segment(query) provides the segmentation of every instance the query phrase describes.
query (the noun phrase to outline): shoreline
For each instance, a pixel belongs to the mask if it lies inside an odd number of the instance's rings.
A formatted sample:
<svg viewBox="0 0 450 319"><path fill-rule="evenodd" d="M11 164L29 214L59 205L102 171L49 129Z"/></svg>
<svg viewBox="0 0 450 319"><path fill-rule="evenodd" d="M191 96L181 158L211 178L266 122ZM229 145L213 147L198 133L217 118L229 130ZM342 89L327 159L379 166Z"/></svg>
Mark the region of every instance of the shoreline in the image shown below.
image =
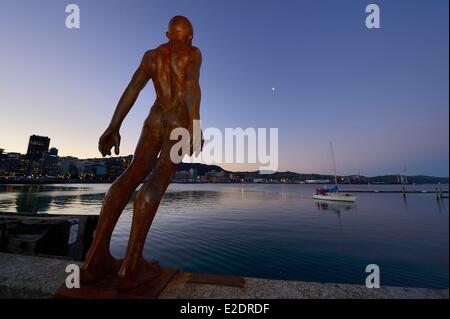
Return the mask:
<svg viewBox="0 0 450 319"><path fill-rule="evenodd" d="M0 185L40 185L63 184L111 184L115 181L91 181L81 180L59 181L60 180L52 181L27 181L23 180L19 181L6 181L0 179ZM170 184L188 184L192 185L199 184L222 184L226 185L231 184L235 185L239 184L248 185L246 184L259 185L312 185L316 186L331 185L335 185L332 183L309 183L287 182L184 182L174 181ZM362 183L346 183L344 184L339 184L340 186L351 185L378 186L402 186L402 184L392 183L376 183L372 184ZM424 185L428 186L433 185L449 186L450 183L441 184L433 183L410 183L408 184L403 184L406 186L413 186ZM442 192L448 192L448 190L442 190ZM353 192L348 190L347 192Z"/></svg>

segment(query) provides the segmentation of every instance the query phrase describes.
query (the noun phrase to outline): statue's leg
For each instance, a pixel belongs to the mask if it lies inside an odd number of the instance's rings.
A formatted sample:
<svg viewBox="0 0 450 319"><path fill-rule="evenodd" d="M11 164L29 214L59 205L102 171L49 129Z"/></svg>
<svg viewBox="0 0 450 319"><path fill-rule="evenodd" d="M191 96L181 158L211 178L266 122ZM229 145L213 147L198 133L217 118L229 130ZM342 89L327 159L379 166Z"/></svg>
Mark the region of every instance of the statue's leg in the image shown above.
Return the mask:
<svg viewBox="0 0 450 319"><path fill-rule="evenodd" d="M93 242L88 252L84 263L81 269L81 281L84 283L94 282L109 273L118 271L120 267L120 262L112 257L109 248L111 237L116 224L123 210L129 201L134 191L150 172L156 163L157 157L161 147L161 138L159 114L156 112L151 112L145 123L131 163L129 166L111 186L105 196Z"/></svg>
<svg viewBox="0 0 450 319"><path fill-rule="evenodd" d="M143 247L149 230L161 200L179 164L173 163L170 157L170 149L177 142L169 140L169 136L166 135L159 157L154 170L150 178L142 187L139 191L135 199L134 212L131 231L126 255L116 279L116 288L123 291L129 290L134 288L145 282L151 281L159 275L160 269L158 263L147 263L142 256Z"/></svg>

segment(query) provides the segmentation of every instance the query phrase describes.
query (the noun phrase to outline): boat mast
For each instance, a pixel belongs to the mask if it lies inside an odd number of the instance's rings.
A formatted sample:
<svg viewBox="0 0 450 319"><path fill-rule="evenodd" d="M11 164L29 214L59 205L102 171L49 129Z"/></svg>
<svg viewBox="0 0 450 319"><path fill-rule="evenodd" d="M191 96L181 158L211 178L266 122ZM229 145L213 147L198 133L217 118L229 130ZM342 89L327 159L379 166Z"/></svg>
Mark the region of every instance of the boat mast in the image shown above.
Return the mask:
<svg viewBox="0 0 450 319"><path fill-rule="evenodd" d="M402 192L404 197L406 198L406 194L405 183L407 183L406 166L405 166L403 171L400 176L400 180L402 185Z"/></svg>
<svg viewBox="0 0 450 319"><path fill-rule="evenodd" d="M336 168L335 158L334 156L332 143L330 140L330 149L333 163L333 167L335 180L335 185L337 186L338 184Z"/></svg>

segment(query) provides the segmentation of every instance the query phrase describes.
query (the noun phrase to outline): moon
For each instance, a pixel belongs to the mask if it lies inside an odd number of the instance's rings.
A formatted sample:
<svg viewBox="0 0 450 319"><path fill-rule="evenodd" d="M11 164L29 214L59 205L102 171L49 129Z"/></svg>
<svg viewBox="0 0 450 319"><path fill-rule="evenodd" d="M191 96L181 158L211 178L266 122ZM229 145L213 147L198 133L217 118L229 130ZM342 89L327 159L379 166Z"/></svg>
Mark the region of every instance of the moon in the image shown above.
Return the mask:
<svg viewBox="0 0 450 319"><path fill-rule="evenodd" d="M274 92L275 91L275 87L272 87L272 91Z"/></svg>

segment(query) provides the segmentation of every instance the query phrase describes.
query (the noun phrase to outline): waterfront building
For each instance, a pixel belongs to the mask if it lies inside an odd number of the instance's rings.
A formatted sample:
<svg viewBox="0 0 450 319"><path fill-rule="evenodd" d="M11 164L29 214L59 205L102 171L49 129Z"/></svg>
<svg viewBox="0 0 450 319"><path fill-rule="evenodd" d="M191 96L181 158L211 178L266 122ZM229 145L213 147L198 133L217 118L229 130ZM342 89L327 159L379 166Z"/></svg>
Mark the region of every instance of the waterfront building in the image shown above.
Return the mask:
<svg viewBox="0 0 450 319"><path fill-rule="evenodd" d="M50 148L48 153L50 154L48 155L54 156L58 156L58 149L54 147L52 147L53 148Z"/></svg>
<svg viewBox="0 0 450 319"><path fill-rule="evenodd" d="M330 180L328 179L311 179L309 180L305 180L305 183L308 184L323 184L330 183Z"/></svg>
<svg viewBox="0 0 450 319"><path fill-rule="evenodd" d="M2 152L0 156L0 176L15 176L16 174L19 170L21 163L21 154L12 152L10 153L6 153Z"/></svg>
<svg viewBox="0 0 450 319"><path fill-rule="evenodd" d="M55 177L59 175L60 170L59 163L59 159L57 155L57 151L55 148L51 148L53 149L50 149L49 153L44 155L43 166L43 175L47 176L51 176ZM54 151L52 153L52 150L56 150L56 154Z"/></svg>
<svg viewBox="0 0 450 319"><path fill-rule="evenodd" d="M60 157L59 160L60 174L64 175L67 174L73 174L78 173L78 170L77 166L79 159L75 157L69 156L65 156L67 157Z"/></svg>
<svg viewBox="0 0 450 319"><path fill-rule="evenodd" d="M32 135L30 137L26 156L30 159L42 159L44 155L44 154L48 153L50 141L50 138L44 136Z"/></svg>
<svg viewBox="0 0 450 319"><path fill-rule="evenodd" d="M177 171L174 176L172 180L172 182L176 182L185 183L189 181L190 179L190 172L186 171Z"/></svg>
<svg viewBox="0 0 450 319"><path fill-rule="evenodd" d="M229 182L228 176L226 174L225 176L225 171L216 172L215 170L208 172L207 175L208 182L215 183L222 183Z"/></svg>
<svg viewBox="0 0 450 319"><path fill-rule="evenodd" d="M198 174L197 169L191 168L189 170L190 179L193 181L197 180Z"/></svg>
<svg viewBox="0 0 450 319"><path fill-rule="evenodd" d="M104 160L106 171L106 175L108 179L113 180L115 179L122 174L129 165L132 158L132 156L128 156L126 157L117 157L107 158Z"/></svg>

